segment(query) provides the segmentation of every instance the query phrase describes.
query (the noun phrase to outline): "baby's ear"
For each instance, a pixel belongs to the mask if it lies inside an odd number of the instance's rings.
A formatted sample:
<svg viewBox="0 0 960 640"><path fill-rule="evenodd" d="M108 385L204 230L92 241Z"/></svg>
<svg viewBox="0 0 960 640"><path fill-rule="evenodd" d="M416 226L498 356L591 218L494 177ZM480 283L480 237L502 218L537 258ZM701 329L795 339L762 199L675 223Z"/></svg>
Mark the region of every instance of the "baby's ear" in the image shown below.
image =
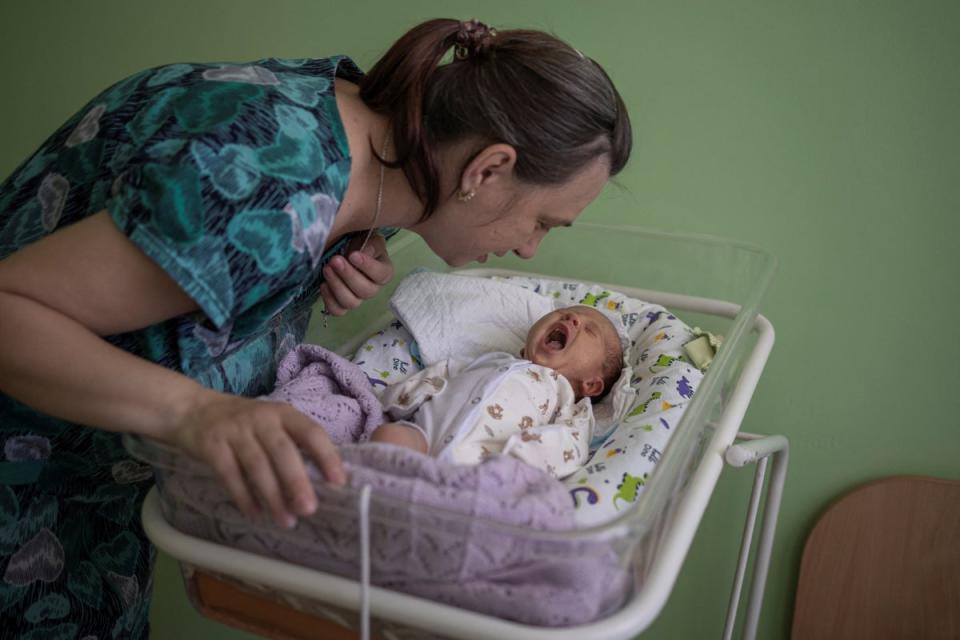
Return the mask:
<svg viewBox="0 0 960 640"><path fill-rule="evenodd" d="M580 392L581 396L590 397L595 397L600 395L604 389L604 384L603 379L599 376L594 376L583 380L580 384Z"/></svg>

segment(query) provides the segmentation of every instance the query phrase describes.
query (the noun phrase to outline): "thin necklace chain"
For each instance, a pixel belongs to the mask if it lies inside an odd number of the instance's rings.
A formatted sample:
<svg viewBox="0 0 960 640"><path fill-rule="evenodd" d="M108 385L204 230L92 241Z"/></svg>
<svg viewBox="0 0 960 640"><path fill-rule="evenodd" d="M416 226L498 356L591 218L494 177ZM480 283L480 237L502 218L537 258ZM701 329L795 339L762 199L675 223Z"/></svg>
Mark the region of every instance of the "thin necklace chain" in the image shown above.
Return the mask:
<svg viewBox="0 0 960 640"><path fill-rule="evenodd" d="M380 168L378 189L376 203L375 214L372 225L368 231L366 236L359 250L361 251L365 248L373 233L375 232L382 208L382 200L385 170L385 165L384 163L389 140L390 128L388 125L385 136L380 156Z"/></svg>
<svg viewBox="0 0 960 640"><path fill-rule="evenodd" d="M385 165L382 161L385 159L389 138L390 128L388 125L380 156L380 166L379 181L376 205L375 214L371 228L369 229L359 250L363 251L375 230L382 208L382 197L385 169ZM322 325L326 329L328 325L327 318L330 314L326 307L321 309Z"/></svg>

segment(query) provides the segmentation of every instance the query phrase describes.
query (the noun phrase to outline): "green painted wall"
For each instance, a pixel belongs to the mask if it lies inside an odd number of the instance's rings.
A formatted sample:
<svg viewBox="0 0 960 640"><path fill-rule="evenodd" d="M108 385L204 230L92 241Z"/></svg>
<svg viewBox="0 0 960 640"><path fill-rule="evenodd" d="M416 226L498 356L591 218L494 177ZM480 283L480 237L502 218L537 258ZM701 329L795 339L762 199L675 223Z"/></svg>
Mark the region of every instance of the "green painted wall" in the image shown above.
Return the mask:
<svg viewBox="0 0 960 640"><path fill-rule="evenodd" d="M763 246L777 255L782 265L763 309L777 328L778 341L743 427L748 431L786 433L794 447L761 628L761 638L782 638L788 635L796 574L804 539L825 503L862 481L904 472L960 478L960 341L953 323L960 315L960 73L960 4L953 2L568 2L411 2L205 1L167 0L163 2L5 2L0 5L0 142L0 176L5 176L57 126L103 87L142 67L177 61L241 60L269 56L317 56L346 52L367 68L404 29L430 16L478 17L498 26L526 26L551 30L601 62L621 89L637 130L636 155L622 177L584 215L584 220L723 235ZM698 638L719 636L750 480L748 471L723 476L670 601L645 638ZM155 638L248 638L201 619L188 607L172 563L165 559L158 568L153 620Z"/></svg>

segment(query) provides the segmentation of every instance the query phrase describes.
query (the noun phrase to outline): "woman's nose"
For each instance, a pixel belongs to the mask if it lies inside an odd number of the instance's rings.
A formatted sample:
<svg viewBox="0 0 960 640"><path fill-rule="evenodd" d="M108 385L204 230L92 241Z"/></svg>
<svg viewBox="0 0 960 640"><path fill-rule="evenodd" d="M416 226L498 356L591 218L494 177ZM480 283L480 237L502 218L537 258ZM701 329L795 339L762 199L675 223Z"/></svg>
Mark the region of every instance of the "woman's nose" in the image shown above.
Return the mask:
<svg viewBox="0 0 960 640"><path fill-rule="evenodd" d="M514 250L514 253L521 258L528 259L534 257L541 239L540 237L535 237L526 242L524 245L519 248Z"/></svg>

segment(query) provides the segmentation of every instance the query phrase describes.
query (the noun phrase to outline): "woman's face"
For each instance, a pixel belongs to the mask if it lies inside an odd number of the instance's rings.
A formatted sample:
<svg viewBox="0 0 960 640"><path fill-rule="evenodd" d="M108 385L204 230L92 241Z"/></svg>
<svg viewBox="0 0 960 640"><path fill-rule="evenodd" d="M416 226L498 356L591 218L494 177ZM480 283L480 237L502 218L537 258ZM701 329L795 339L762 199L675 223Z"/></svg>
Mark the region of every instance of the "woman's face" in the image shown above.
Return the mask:
<svg viewBox="0 0 960 640"><path fill-rule="evenodd" d="M560 226L569 226L587 205L596 198L609 178L608 165L605 158L597 158L564 185L540 187L519 182L513 177L512 164L500 165L479 169L475 180L470 179L468 167L456 188L474 191L474 197L464 203L453 196L442 202L431 217L410 229L423 237L430 248L450 266L459 267L474 261L484 263L491 254L501 256L511 251L524 258L533 258L540 242L550 229ZM452 188L456 183L448 182Z"/></svg>

